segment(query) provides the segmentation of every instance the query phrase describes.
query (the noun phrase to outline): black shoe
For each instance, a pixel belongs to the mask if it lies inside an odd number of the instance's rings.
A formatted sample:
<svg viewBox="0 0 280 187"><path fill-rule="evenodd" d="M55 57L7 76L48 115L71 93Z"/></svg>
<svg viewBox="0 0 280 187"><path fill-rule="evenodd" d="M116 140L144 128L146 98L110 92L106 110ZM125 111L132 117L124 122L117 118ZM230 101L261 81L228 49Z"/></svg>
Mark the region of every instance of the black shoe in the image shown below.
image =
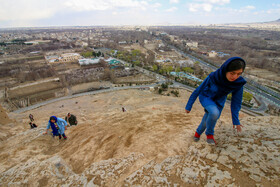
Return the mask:
<svg viewBox="0 0 280 187"><path fill-rule="evenodd" d="M195 142L197 142L201 139L199 138L194 136L194 138L193 138Z"/></svg>

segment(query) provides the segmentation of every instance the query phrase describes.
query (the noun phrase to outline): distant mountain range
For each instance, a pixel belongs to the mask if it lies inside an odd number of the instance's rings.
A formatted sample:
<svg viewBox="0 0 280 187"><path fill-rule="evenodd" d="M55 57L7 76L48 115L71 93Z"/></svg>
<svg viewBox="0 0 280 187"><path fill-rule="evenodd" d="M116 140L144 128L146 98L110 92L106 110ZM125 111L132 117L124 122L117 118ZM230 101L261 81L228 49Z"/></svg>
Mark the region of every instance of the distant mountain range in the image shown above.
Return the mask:
<svg viewBox="0 0 280 187"><path fill-rule="evenodd" d="M215 27L228 27L241 28L246 29L251 28L265 30L269 30L280 31L280 19L278 19L278 20L266 22L262 22L246 23L229 23L225 24L215 25ZM212 24L210 27L213 26Z"/></svg>
<svg viewBox="0 0 280 187"><path fill-rule="evenodd" d="M275 24L280 24L280 19L277 20L268 22L264 22L262 23Z"/></svg>
<svg viewBox="0 0 280 187"><path fill-rule="evenodd" d="M228 23L224 25L250 25L263 24L261 25L265 24L269 25L274 24L280 24L280 19L273 21L262 22L258 22L244 23Z"/></svg>

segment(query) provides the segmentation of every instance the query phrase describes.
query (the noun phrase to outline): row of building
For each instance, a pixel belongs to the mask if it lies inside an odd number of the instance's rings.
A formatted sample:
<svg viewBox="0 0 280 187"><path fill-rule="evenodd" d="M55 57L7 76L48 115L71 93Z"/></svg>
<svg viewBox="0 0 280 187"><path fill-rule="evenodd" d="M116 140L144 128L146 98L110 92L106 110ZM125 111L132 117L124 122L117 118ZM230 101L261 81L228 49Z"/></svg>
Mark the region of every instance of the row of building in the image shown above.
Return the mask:
<svg viewBox="0 0 280 187"><path fill-rule="evenodd" d="M76 62L83 57L80 54L76 53L64 53L66 54L56 55L45 56L46 61L50 63L59 62Z"/></svg>
<svg viewBox="0 0 280 187"><path fill-rule="evenodd" d="M108 63L110 65L117 65L122 64L121 62L117 60L112 58L104 59L103 57L97 58L93 58L87 59L83 58L80 54L76 53L66 53L59 55L55 55L45 56L45 59L50 63L63 63L78 62L81 66L86 65L99 64L101 59Z"/></svg>

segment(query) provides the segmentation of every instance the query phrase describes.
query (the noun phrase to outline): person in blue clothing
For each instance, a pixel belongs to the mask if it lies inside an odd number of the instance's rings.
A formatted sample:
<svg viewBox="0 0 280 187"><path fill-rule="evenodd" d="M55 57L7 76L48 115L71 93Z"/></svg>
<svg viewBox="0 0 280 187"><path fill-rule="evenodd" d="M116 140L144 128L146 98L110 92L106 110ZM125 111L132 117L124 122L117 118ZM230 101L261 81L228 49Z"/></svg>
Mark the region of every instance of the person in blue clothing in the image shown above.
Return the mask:
<svg viewBox="0 0 280 187"><path fill-rule="evenodd" d="M243 73L246 66L245 60L239 57L232 57L222 64L222 66L214 72L210 73L206 79L202 83L199 87L197 87L190 97L185 108L187 114L190 112L193 104L198 96L200 102L204 108L205 113L200 124L196 130L194 137L194 141L199 141L202 134L206 129L207 143L215 145L216 143L214 136L214 130L216 123L220 116L229 93L232 93L231 106L231 112L232 116L233 128L236 128L238 133L242 131L239 119L239 112L241 108L242 99L243 95L243 87L246 83L246 80L240 75Z"/></svg>
<svg viewBox="0 0 280 187"><path fill-rule="evenodd" d="M58 136L60 140L62 135L64 139L68 139L67 138L64 131L66 130L67 123L64 119L56 117L57 116L51 116L47 126L45 134L47 134L48 129L52 128L53 137Z"/></svg>

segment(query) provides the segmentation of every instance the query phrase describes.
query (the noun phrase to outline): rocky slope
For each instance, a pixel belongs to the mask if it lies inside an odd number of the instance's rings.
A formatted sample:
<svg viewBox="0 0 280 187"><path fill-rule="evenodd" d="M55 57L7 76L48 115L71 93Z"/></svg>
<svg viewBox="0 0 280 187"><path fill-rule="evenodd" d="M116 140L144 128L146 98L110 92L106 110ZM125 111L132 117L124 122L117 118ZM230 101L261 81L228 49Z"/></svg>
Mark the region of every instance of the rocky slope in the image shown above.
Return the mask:
<svg viewBox="0 0 280 187"><path fill-rule="evenodd" d="M216 127L216 136L217 145L211 147L205 143L205 134L199 142L193 142L192 137L195 130L203 115L203 110L199 103L195 103L191 113L187 114L183 110L190 93L180 89L180 97L162 96L147 91L129 90L119 91L76 98L51 104L20 114L9 113L9 117L15 121L1 126L3 138L0 144L0 186L21 186L25 185L36 186L136 186L232 186L279 186L280 160L279 156L280 148L280 139L279 135L280 117L251 117L245 114L240 114L241 121L244 126L242 133L238 134L232 129L229 106L226 106ZM50 135L43 135L48 119L52 114L63 118L69 111L78 117L79 125L70 127L66 132L68 140L58 140ZM36 129L29 129L28 120L29 113L33 114L37 125L40 126ZM126 108L127 112L121 112L122 105Z"/></svg>

